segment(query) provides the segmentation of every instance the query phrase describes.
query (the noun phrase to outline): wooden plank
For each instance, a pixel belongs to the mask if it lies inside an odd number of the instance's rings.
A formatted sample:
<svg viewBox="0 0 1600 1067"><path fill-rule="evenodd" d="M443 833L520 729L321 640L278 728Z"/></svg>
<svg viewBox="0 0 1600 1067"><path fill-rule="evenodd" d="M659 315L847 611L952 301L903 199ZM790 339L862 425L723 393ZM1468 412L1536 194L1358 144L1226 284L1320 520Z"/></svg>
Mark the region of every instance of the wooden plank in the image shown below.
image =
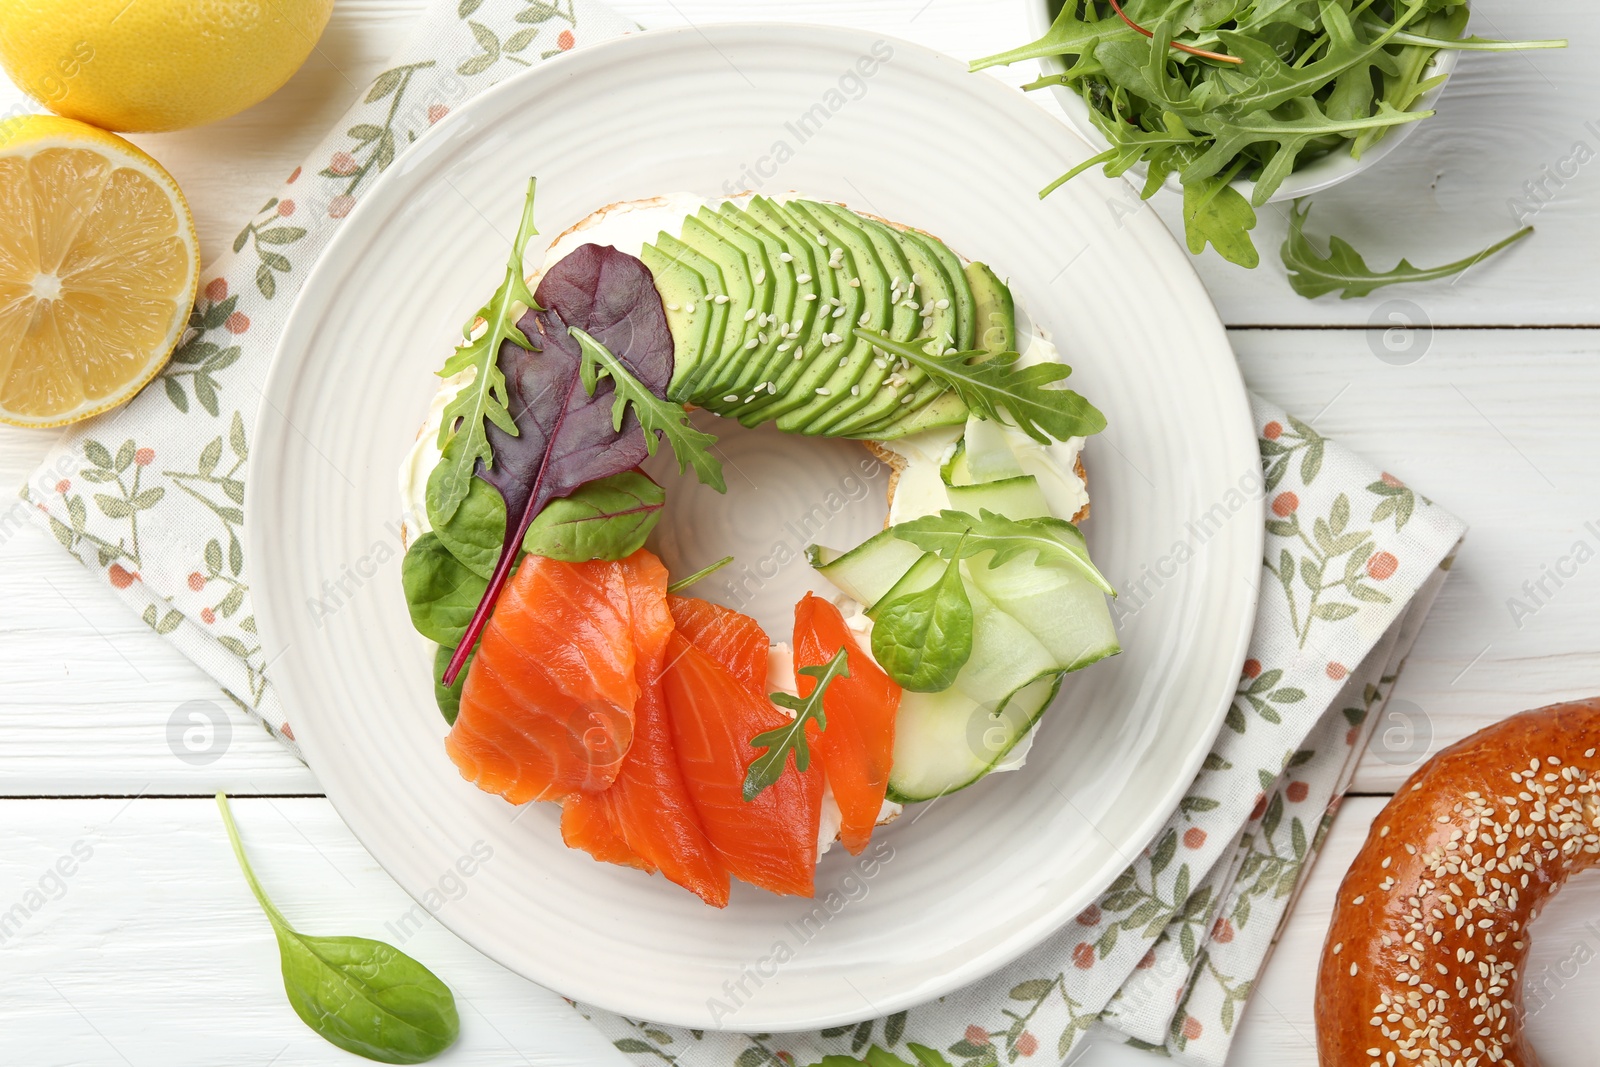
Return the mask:
<svg viewBox="0 0 1600 1067"><path fill-rule="evenodd" d="M1384 724L1357 777L1356 790L1388 793L1401 783L1424 754L1517 710L1595 694L1600 666L1600 563L1577 564L1578 544L1600 557L1600 490L1593 475L1592 457L1600 451L1600 424L1580 413L1600 406L1600 335L1582 331L1440 331L1433 333L1418 361L1402 367L1381 361L1382 337L1366 331L1241 331L1232 336L1249 386L1306 418L1320 431L1379 463L1465 520L1471 527L1463 550L1412 655L1392 705L1418 734L1431 733L1431 744L1407 743L1401 718ZM1559 565L1576 573L1557 588L1545 570ZM1523 584L1543 581L1546 589L1536 605ZM1513 616L1513 601L1533 609Z"/></svg>
<svg viewBox="0 0 1600 1067"><path fill-rule="evenodd" d="M1264 262L1255 272L1235 268L1209 253L1193 259L1227 323L1246 325L1367 324L1396 291L1419 306L1433 323L1457 325L1600 324L1600 306L1591 283L1594 247L1600 239L1600 164L1564 166L1578 141L1600 154L1600 118L1590 104L1600 93L1600 69L1588 61L1600 44L1600 25L1585 0L1555 0L1532 6L1510 0L1484 0L1474 5L1474 30L1488 36L1571 37L1570 50L1465 56L1439 108L1398 151L1359 179L1315 198L1314 234L1339 233L1383 266L1404 255L1421 264L1444 262L1471 252L1516 228L1507 202L1526 197L1524 182L1546 182L1550 200L1532 218L1540 231L1501 261L1476 268L1463 280L1379 293L1361 301L1305 300L1291 293L1276 255L1284 230L1284 204L1265 209L1256 237ZM423 0L343 0L310 61L282 90L255 108L204 129L133 137L172 170L190 197L208 261L227 246L250 212L272 195L406 38ZM1004 50L1030 39L1024 8L1035 0L975 5L944 0L727 0L617 0L611 5L650 28L739 20L782 20L830 23L880 30L968 59ZM1017 86L1038 73L1030 62L991 73ZM1177 197L1165 193L1155 201L1169 228L1179 228ZM0 81L0 108L11 106L21 95ZM1040 105L1061 114L1046 93L1035 94ZM1571 171L1557 186L1546 171Z"/></svg>
<svg viewBox="0 0 1600 1067"><path fill-rule="evenodd" d="M0 1007L7 1062L22 1064L350 1064L353 1058L321 1040L298 1020L284 998L273 935L240 876L214 805L209 800L12 801L1 803L0 902L33 910L0 947L0 968L10 992ZM349 833L326 800L239 800L233 805L258 875L281 910L306 933L366 935L396 944L437 972L457 994L463 1036L439 1064L525 1065L620 1065L624 1060L558 996L510 973L461 942L430 917L401 924L421 908L391 881ZM55 881L48 873L62 856L81 860L72 876ZM445 908L471 906L471 879ZM43 885L43 903L33 908L27 894Z"/></svg>
<svg viewBox="0 0 1600 1067"><path fill-rule="evenodd" d="M172 1064L258 1063L341 1064L351 1061L303 1028L283 1000L271 934L243 883L210 800L0 800L0 904L9 912L78 841L91 853L59 887L48 879L44 901L0 947L0 972L8 978L0 1016L10 1062L38 1065L127 1062ZM234 807L259 876L281 909L308 932L357 934L385 939L422 959L453 987L461 1004L463 1040L440 1064L620 1064L620 1058L557 996L510 974L429 920L407 938L395 932L414 904L360 847L324 800L241 800ZM1307 891L1240 1024L1233 1064L1314 1067L1314 974L1336 887L1382 802L1356 798L1341 810ZM1570 1019L1600 993L1600 970L1581 965L1600 951L1592 925L1600 904L1600 877L1584 876L1556 900L1538 924L1528 975L1548 983L1549 1004L1532 1018L1533 1033L1547 1067L1578 1067L1592 1062L1592 1041ZM1122 1047L1097 1046L1078 1062L1086 1067L1145 1067L1149 1058ZM471 907L473 885L466 879L462 896L444 907Z"/></svg>
<svg viewBox="0 0 1600 1067"><path fill-rule="evenodd" d="M1249 384L1357 451L1383 463L1472 524L1467 545L1406 670L1393 709L1407 711L1430 743L1406 742L1402 720L1384 724L1390 750L1367 758L1355 785L1360 792L1392 791L1425 753L1523 707L1592 694L1600 671L1600 565L1583 565L1531 613L1513 620L1508 599L1533 605L1521 585L1541 580L1582 539L1600 551L1600 497L1588 465L1600 448L1600 427L1590 415L1600 406L1600 334L1590 331L1435 331L1419 361L1398 367L1377 358L1383 338L1364 331L1262 331L1238 331L1232 336ZM0 692L0 725L8 739L8 758L0 767L0 791L10 794L204 793L220 787L248 793L315 792L315 780L258 727L232 708L205 676L152 634L46 536L29 526L0 544L0 600L13 608L0 617L0 667L13 683ZM223 758L200 768L173 756L166 725L179 706L191 699L210 700L229 710L233 738ZM33 469L47 436L12 430L0 434L0 475L13 485Z"/></svg>

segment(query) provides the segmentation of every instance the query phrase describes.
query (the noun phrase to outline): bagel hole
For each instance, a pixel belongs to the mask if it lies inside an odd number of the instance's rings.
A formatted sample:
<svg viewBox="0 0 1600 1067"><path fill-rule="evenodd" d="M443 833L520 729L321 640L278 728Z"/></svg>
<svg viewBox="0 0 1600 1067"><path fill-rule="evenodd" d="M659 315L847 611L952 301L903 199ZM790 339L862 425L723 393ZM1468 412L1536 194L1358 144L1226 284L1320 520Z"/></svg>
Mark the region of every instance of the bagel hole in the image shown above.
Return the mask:
<svg viewBox="0 0 1600 1067"><path fill-rule="evenodd" d="M1594 1040L1583 1021L1596 1002L1600 1002L1600 869L1591 869L1574 874L1530 925L1531 949L1522 974L1522 997L1526 1031L1543 1067L1590 1067L1595 1063Z"/></svg>
<svg viewBox="0 0 1600 1067"><path fill-rule="evenodd" d="M859 442L782 433L769 423L748 430L734 421L697 410L690 415L695 427L718 436L714 452L721 461L728 492L721 494L697 481L692 471L680 475L670 450L664 445L642 466L667 491L667 505L646 546L658 553L675 581L732 554L735 561L682 592L739 610L755 618L774 641L789 641L796 603L809 590L832 600L840 593L808 564L806 548L813 544L848 550L884 527L890 469Z"/></svg>

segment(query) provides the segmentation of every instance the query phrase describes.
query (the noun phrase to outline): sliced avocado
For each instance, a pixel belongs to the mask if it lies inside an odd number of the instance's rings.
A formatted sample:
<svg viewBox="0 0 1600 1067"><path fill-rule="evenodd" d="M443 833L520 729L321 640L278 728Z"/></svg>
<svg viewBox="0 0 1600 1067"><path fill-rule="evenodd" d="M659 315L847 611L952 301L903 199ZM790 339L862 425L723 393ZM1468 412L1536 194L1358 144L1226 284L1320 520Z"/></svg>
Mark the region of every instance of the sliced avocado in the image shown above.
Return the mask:
<svg viewBox="0 0 1600 1067"><path fill-rule="evenodd" d="M920 316L917 337L954 337L957 328L955 293L942 262L934 256L925 243L907 232L867 218L866 224L888 236L902 251L910 270L904 279L913 285ZM831 428L836 436L854 436L865 430L880 429L902 414L910 414L943 390L929 386L926 372L917 366L898 372L899 386L880 390L873 402ZM884 370L887 377L895 374L892 364Z"/></svg>
<svg viewBox="0 0 1600 1067"><path fill-rule="evenodd" d="M674 259L653 245L645 244L641 251L641 259L650 270L663 303L668 326L674 342L674 369L667 391L668 397L681 401L687 398L682 388L683 384L707 357L706 336L711 315L711 306L706 303L707 284L703 276L681 259Z"/></svg>
<svg viewBox="0 0 1600 1067"><path fill-rule="evenodd" d="M1016 350L1015 306L1012 293L987 264L974 261L966 265L965 274L974 296L975 313L976 347L992 354Z"/></svg>
<svg viewBox="0 0 1600 1067"><path fill-rule="evenodd" d="M705 281L706 291L703 297L693 305L693 312L709 311L706 333L700 345L701 356L681 379L675 370L668 392L670 400L689 401L694 399L699 379L722 351L728 304L715 302L714 297L727 292L721 270L715 262L663 230L652 245L647 245L642 249L657 252L667 260L680 262L700 275Z"/></svg>
<svg viewBox="0 0 1600 1067"><path fill-rule="evenodd" d="M757 306L757 346L750 348L748 334L739 377L731 383L726 395L748 395L748 391L766 380L765 374L773 364L782 336L775 327L775 323L792 321L800 295L791 264L781 258L789 252L782 239L730 204L724 203L715 216L726 229L740 234L759 245L761 266L752 278L758 289L765 286L770 290L771 301L764 308ZM710 208L703 208L702 214L709 214Z"/></svg>
<svg viewBox="0 0 1600 1067"><path fill-rule="evenodd" d="M755 412L765 408L775 396L783 396L805 370L808 354L814 355L821 347L820 330L814 338L812 328L826 295L831 295L831 278L817 278L813 244L791 226L790 222L770 200L754 196L745 209L725 202L720 210L724 216L741 223L747 228L763 232L780 243L784 249L773 263L773 269L787 274L794 287L794 303L788 319L768 323L765 331L774 344L772 356L750 392L770 383L772 387L746 400L729 414L750 427L763 420ZM785 328L789 331L792 339L784 338Z"/></svg>
<svg viewBox="0 0 1600 1067"><path fill-rule="evenodd" d="M888 281L892 315L887 331L894 340L910 341L917 335L922 323L920 307L911 278L913 271L900 246L887 228L840 205L820 203L815 206L831 214L840 226L870 243ZM865 353L862 376L850 386L850 395L812 424L806 432L838 437L837 428L870 407L891 406L896 402L893 388L885 389L884 384L893 371L889 360L869 350Z"/></svg>
<svg viewBox="0 0 1600 1067"><path fill-rule="evenodd" d="M1014 301L1009 289L986 264L972 262L964 268L955 306L959 308L961 295L966 294L972 301L972 327L974 338L962 351L975 349L992 354L1013 350L1016 343ZM858 435L887 440L933 427L951 425L967 417L967 407L955 394L938 388L937 383L929 382L923 393L933 392L931 396L917 395L905 407L905 413ZM923 243L950 253L947 248L934 239L921 235Z"/></svg>
<svg viewBox="0 0 1600 1067"><path fill-rule="evenodd" d="M964 423L970 414L965 404L953 391L944 390L937 393L926 403L919 405L914 403L905 406L910 410L908 414L898 417L875 429L859 432L851 436L861 439L890 441L924 430Z"/></svg>
<svg viewBox="0 0 1600 1067"><path fill-rule="evenodd" d="M750 306L734 315L734 301L730 301L729 335L741 331L738 345L725 345L719 361L700 377L698 392L708 409L721 413L732 405L725 396L737 394L735 384L761 348L759 319L771 312L775 286L764 246L753 237L729 223L710 208L702 208L691 226L686 222L685 236L699 242L706 231L716 236L722 247L737 249L742 263L742 278L751 290Z"/></svg>
<svg viewBox="0 0 1600 1067"><path fill-rule="evenodd" d="M725 324L720 353L716 361L705 368L696 380L696 393L707 400L721 400L711 396L719 379L726 375L728 366L741 355L746 337L756 337L753 321L746 321L745 314L754 306L756 298L752 278L753 272L740 248L708 226L698 217L685 218L681 239L686 244L696 249L717 265L721 272L727 298Z"/></svg>
<svg viewBox="0 0 1600 1067"><path fill-rule="evenodd" d="M828 268L833 245L822 245L814 222L794 209L792 204L780 204L766 198L757 198L769 214L786 221L785 231L788 236L802 240L810 246L813 275L818 284L817 309L801 336L802 359L793 361L801 366L801 372L787 381L777 379L775 391L739 413L740 421L747 425L778 418L812 400L853 345L853 338L841 334L839 341L832 341L831 312L825 318L823 309L842 302L846 309L842 319L852 322L862 314L864 303L863 286L849 286L843 272Z"/></svg>
<svg viewBox="0 0 1600 1067"><path fill-rule="evenodd" d="M833 345L841 350L834 367L807 402L782 415L776 422L781 431L814 434L821 432L821 425L846 404L860 399L859 381L873 366L872 345L855 337L850 326L864 320L868 329L885 332L893 327L895 319L890 280L872 242L858 226L848 224L824 204L799 199L787 205L792 212L810 221L821 241L826 240L831 258L822 265L840 281L858 280L863 310L853 318L846 318L852 312L843 301L823 311L817 327L841 339Z"/></svg>
<svg viewBox="0 0 1600 1067"><path fill-rule="evenodd" d="M939 260L953 292L952 303L956 312L957 325L952 344L960 350L967 351L975 347L975 312L972 292L959 257L940 240L919 231L907 230L907 236L923 245Z"/></svg>

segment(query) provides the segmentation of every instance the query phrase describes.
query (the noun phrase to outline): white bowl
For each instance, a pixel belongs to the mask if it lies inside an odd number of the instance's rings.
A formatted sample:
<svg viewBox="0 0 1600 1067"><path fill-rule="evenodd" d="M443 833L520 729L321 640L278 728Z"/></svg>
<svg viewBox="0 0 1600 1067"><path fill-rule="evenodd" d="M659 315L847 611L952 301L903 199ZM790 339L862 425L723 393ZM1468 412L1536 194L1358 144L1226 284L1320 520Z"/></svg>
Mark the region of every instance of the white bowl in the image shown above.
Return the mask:
<svg viewBox="0 0 1600 1067"><path fill-rule="evenodd" d="M1386 135L1357 159L1344 150L1335 150L1293 171L1266 202L1273 203L1291 200L1328 189L1368 169L1396 149L1421 123L1412 122L1390 128ZM1076 132L1100 151L1111 146L1091 119L1089 106L1073 88L1057 85L1050 88ZM1034 40L1043 36L1052 23L1051 0L1026 0L1030 32ZM1430 60L1427 76L1448 75L1454 71L1460 53L1455 50L1441 50ZM1413 110L1424 111L1433 109L1447 82L1437 85L1418 100ZM1060 74L1066 65L1056 56L1040 58L1039 63L1045 74ZM1253 195L1254 182L1237 178L1230 184L1248 200ZM1177 175L1171 175L1164 186L1169 190L1181 191ZM1145 168L1137 165L1128 172L1143 177Z"/></svg>
<svg viewBox="0 0 1600 1067"><path fill-rule="evenodd" d="M1233 696L1255 615L1264 531L1254 496L1207 536L1193 524L1260 481L1260 460L1245 392L1223 328L1189 262L1151 209L1113 220L1102 205L1117 183L1094 174L1043 204L1035 190L1088 151L1057 119L953 58L858 30L766 24L665 29L592 44L514 76L460 106L398 157L345 221L297 296L266 385L247 494L247 543L258 622L289 721L329 799L378 861L446 926L508 967L567 996L642 1019L755 1032L838 1025L920 1004L984 976L1046 938L1096 898L1169 818L1202 763ZM872 868L834 848L818 870L818 903L738 887L722 912L659 878L599 863L562 845L553 804L517 809L463 781L441 746L447 728L432 700L429 647L410 627L398 575L396 468L414 438L460 324L500 279L530 173L539 176L537 263L551 237L605 203L683 190L716 196L752 168L775 190L832 198L923 227L1008 277L1020 303L1060 342L1078 388L1111 422L1086 448L1095 512L1085 531L1105 572L1124 587L1121 655L1070 677L1022 769L914 809L875 837ZM727 501L698 500L675 482L657 545L674 568L733 552L778 602L751 609L781 637L800 588L828 589L793 548L796 538L851 545L883 518L882 497L853 491L866 452L856 445L757 432L719 421L731 489ZM440 880L485 851L463 900L440 901ZM360 574L332 615L313 609L326 578ZM752 980L760 987L725 1013L729 987ZM785 537L795 564L763 570ZM1154 578L1180 540L1194 555ZM795 150L773 175L770 154L781 139ZM722 574L694 591L722 599ZM674 557L674 543L705 553L696 562ZM949 143L968 149L962 166L950 167Z"/></svg>

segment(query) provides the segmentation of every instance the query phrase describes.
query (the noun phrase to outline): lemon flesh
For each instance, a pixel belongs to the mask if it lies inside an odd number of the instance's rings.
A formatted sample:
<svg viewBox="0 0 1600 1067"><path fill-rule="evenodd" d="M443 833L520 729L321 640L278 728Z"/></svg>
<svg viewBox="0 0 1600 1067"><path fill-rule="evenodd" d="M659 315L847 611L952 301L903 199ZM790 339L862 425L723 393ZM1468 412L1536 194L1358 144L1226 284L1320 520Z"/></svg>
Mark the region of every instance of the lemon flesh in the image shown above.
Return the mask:
<svg viewBox="0 0 1600 1067"><path fill-rule="evenodd" d="M176 184L155 162L121 139L67 120L32 117L0 126L10 137L0 155L0 421L33 426L56 425L88 417L130 397L160 370L183 333L198 283L198 248L188 208Z"/></svg>
<svg viewBox="0 0 1600 1067"><path fill-rule="evenodd" d="M281 87L309 56L330 17L334 0L79 0L4 0L3 30L0 34L0 64L18 87L56 113L120 132L170 131L228 117L260 101Z"/></svg>

